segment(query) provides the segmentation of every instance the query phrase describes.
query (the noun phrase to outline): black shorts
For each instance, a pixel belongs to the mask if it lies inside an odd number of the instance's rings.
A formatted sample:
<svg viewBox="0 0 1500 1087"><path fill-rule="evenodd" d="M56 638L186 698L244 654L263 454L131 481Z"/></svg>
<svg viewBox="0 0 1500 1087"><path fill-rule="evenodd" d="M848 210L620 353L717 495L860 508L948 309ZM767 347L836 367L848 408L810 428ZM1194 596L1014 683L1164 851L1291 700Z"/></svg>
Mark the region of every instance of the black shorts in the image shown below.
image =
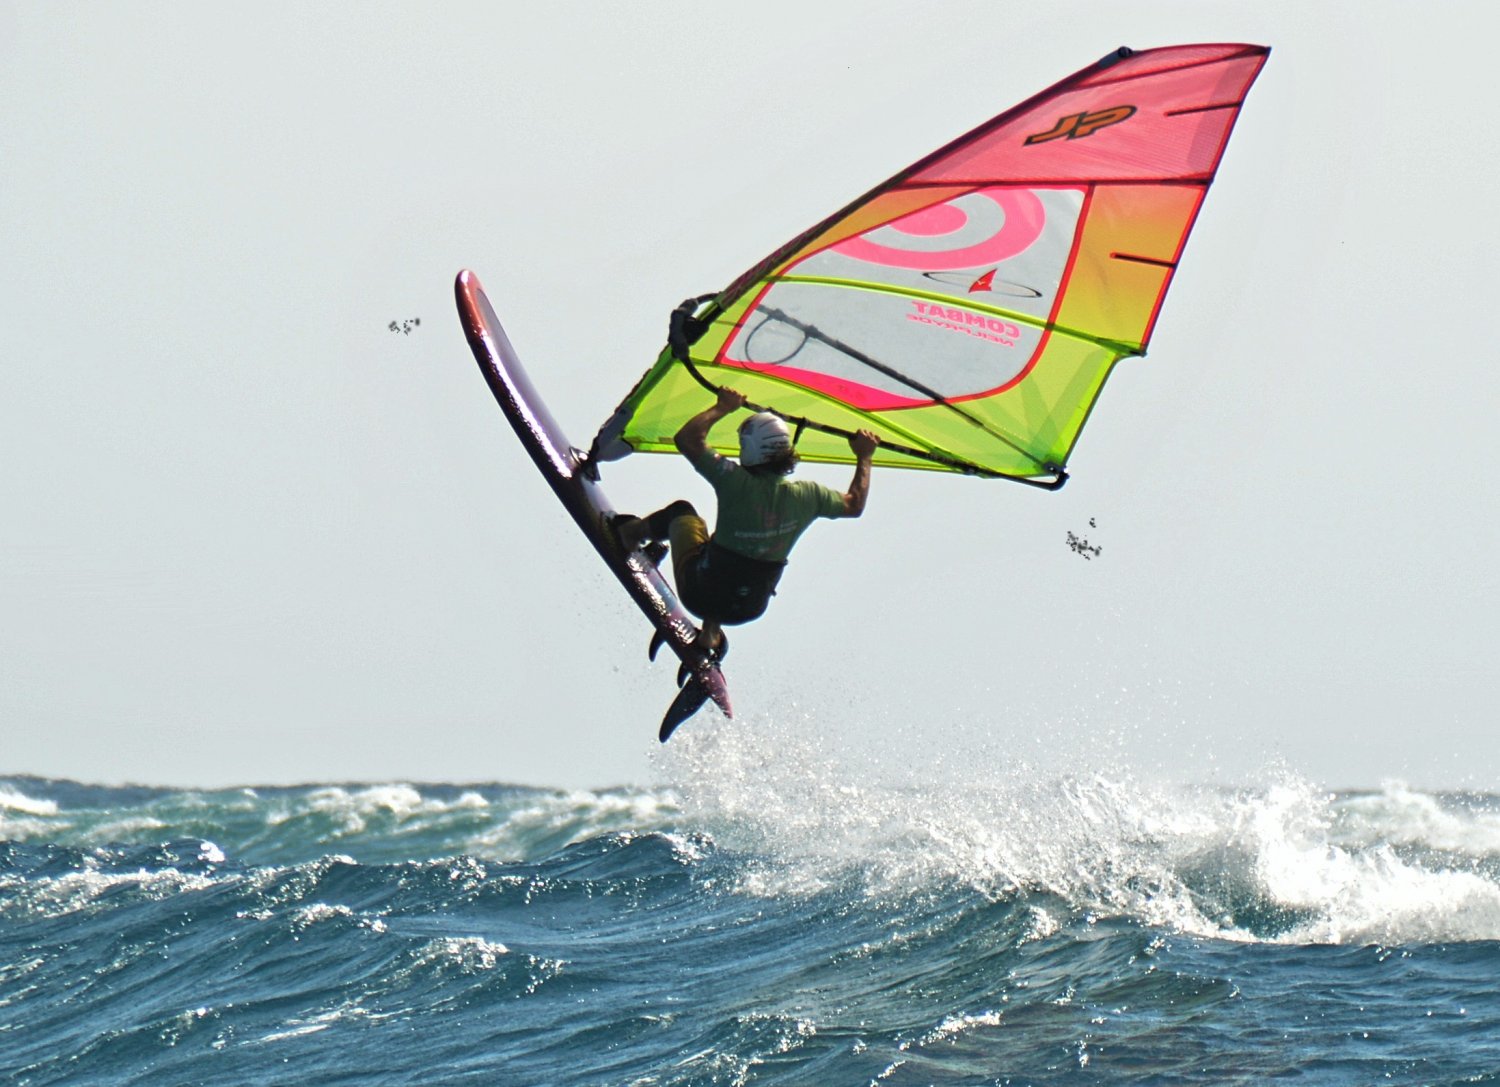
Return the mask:
<svg viewBox="0 0 1500 1087"><path fill-rule="evenodd" d="M705 523L695 515L685 515L672 520L670 536L675 581L682 604L699 618L725 625L736 625L753 621L765 612L786 564L767 562L740 555L716 544L708 535Z"/></svg>

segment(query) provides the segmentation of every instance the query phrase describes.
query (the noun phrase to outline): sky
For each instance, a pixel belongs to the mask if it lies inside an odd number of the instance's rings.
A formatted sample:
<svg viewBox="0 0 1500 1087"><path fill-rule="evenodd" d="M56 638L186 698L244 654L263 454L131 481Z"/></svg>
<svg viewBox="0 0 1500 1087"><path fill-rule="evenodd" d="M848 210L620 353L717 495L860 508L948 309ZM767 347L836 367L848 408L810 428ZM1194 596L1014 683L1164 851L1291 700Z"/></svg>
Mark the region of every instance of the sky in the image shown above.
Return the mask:
<svg viewBox="0 0 1500 1087"><path fill-rule="evenodd" d="M787 239L939 145L1118 47L1240 41L1271 45L1165 303L1148 358L1120 364L1079 442L1061 492L927 473L877 472L865 517L810 529L765 620L736 632L726 671L739 716L730 724L708 709L683 730L774 729L841 758L882 760L909 773L1011 760L1081 773L1136 766L1189 781L1231 783L1289 772L1332 787L1500 788L1494 685L1500 513L1492 286L1500 277L1499 146L1486 126L1493 52L1477 3L932 3L762 3L708 19L697 4L255 5L0 5L0 772L177 785L374 780L506 781L567 788L648 782L665 772L654 736L675 669L645 661L649 629L573 527L503 421L462 338L451 287L460 268L476 271L553 415L583 445L659 351L675 303L721 287ZM644 512L679 496L711 505L708 489L675 457L637 456L609 468L603 483L619 508ZM843 490L848 470L806 465L801 472ZM1102 549L1090 559L1067 546L1071 531Z"/></svg>

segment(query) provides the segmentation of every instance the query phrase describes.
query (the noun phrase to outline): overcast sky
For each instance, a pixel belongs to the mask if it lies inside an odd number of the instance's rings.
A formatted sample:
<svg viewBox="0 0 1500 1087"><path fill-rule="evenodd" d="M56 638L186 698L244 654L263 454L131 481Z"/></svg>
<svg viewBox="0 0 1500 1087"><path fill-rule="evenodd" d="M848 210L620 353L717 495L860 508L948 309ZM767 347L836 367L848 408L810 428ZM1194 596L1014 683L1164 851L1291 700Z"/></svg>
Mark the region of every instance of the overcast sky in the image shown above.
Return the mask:
<svg viewBox="0 0 1500 1087"><path fill-rule="evenodd" d="M1139 763L1187 780L1254 780L1279 767L1335 788L1382 783L1500 789L1495 687L1500 523L1494 285L1500 281L1497 143L1489 137L1493 46L1474 3L837 3L750 5L706 18L700 4L314 5L0 5L0 772L181 784L406 778L594 786L671 776L653 739L675 669L644 659L649 630L554 500L499 414L463 340L451 293L459 268L477 272L552 412L581 445L654 358L678 300L723 286L775 246L937 146L1117 47L1242 41L1270 46L1144 359L1121 363L1080 441L1062 492L922 473L878 472L865 518L809 531L765 620L736 634L726 671L740 716L732 725L706 710L679 735L724 728L800 731L826 752L881 756L906 767L1016 757L1080 769ZM640 456L607 469L605 487L624 510L712 496L676 458ZM803 473L843 489L847 470L807 467ZM1103 549L1088 560L1066 545L1071 530Z"/></svg>

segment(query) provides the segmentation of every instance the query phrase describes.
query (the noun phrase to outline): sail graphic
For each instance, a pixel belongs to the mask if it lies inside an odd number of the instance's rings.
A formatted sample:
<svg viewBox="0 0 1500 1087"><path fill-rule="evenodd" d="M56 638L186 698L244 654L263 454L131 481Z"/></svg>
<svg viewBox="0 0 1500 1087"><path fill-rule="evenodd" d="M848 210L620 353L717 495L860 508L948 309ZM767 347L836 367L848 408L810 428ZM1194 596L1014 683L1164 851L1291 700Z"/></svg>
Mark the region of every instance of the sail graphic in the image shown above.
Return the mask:
<svg viewBox="0 0 1500 1087"><path fill-rule="evenodd" d="M779 249L700 306L596 437L592 456L607 461L634 451L672 451L676 429L708 404L704 389L727 384L798 426L798 454L808 461L851 462L847 434L868 427L882 439L876 465L958 471L1059 486L1074 444L1117 360L1144 354L1172 277L1243 102L1270 50L1256 45L1214 44L1117 51L990 121L917 163ZM710 433L711 446L735 453L734 420Z"/></svg>

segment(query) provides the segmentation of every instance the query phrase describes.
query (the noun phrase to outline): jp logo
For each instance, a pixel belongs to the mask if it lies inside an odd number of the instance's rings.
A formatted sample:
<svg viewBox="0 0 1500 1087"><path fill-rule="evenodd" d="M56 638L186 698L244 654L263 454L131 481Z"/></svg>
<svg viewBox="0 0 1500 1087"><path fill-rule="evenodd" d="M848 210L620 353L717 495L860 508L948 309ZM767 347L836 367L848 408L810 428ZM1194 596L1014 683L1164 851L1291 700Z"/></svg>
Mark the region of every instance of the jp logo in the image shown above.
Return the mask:
<svg viewBox="0 0 1500 1087"><path fill-rule="evenodd" d="M1122 122L1137 112L1135 106L1123 105L1096 111L1077 113L1062 117L1050 131L1029 135L1024 142L1028 146L1063 138L1070 139L1087 137L1106 127Z"/></svg>

